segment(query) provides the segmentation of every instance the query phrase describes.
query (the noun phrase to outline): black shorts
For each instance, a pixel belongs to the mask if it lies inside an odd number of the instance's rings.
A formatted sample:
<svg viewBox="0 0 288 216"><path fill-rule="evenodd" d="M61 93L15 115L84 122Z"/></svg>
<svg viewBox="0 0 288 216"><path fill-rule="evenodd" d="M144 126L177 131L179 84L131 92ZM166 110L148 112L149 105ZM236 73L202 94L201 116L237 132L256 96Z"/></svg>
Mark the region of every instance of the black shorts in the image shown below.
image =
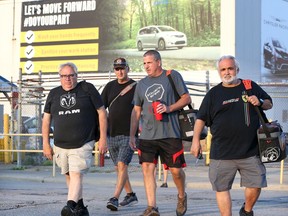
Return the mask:
<svg viewBox="0 0 288 216"><path fill-rule="evenodd" d="M152 163L157 164L158 160L158 156L160 156L161 162L164 166L166 170L168 167L172 167L179 168L186 167L186 164L184 156L184 150L183 146L182 141L181 139L171 138L166 138L168 139L150 140L140 140L138 151L139 163L141 164L144 162L148 162Z"/></svg>

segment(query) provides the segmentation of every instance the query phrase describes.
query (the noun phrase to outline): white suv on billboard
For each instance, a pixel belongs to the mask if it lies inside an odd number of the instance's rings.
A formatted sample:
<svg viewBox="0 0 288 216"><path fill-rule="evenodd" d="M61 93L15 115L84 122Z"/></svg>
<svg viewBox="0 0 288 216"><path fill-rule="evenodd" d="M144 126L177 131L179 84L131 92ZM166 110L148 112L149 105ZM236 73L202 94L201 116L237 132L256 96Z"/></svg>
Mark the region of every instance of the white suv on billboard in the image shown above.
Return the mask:
<svg viewBox="0 0 288 216"><path fill-rule="evenodd" d="M136 44L139 51L141 51L145 48L154 48L160 50L164 50L167 48L178 47L176 48L181 49L185 46L187 46L187 38L185 34L176 30L173 28L169 26L163 25L155 25L151 26L148 26L140 29L138 32L136 39Z"/></svg>

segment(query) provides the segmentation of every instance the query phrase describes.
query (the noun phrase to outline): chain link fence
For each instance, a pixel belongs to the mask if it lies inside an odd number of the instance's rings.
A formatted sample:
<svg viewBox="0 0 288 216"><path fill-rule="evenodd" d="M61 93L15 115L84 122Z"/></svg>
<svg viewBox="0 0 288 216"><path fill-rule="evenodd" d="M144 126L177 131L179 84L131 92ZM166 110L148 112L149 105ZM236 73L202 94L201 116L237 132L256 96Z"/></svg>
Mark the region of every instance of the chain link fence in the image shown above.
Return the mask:
<svg viewBox="0 0 288 216"><path fill-rule="evenodd" d="M273 101L273 107L271 110L267 110L266 113L268 119L273 120L278 120L281 124L283 128L283 130L287 135L288 131L288 84L286 83L279 83L281 84L273 83L269 84L265 83L260 83L260 86L272 97Z"/></svg>

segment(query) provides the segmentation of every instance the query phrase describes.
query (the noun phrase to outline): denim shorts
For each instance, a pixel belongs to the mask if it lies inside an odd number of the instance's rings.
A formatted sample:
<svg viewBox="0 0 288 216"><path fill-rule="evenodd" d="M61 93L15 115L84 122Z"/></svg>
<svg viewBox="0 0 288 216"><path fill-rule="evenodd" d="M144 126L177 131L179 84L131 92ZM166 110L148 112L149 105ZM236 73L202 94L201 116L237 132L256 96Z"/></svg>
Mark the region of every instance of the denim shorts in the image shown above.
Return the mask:
<svg viewBox="0 0 288 216"><path fill-rule="evenodd" d="M73 149L65 149L54 146L54 148L56 160L57 165L61 168L61 174L65 174L69 173L69 171L75 172L79 172L83 174L88 172L89 168L91 167L92 159L92 153L95 143L94 139L91 141L83 145L82 147Z"/></svg>
<svg viewBox="0 0 288 216"><path fill-rule="evenodd" d="M243 159L231 160L215 160L211 159L209 167L209 178L212 185L213 190L218 192L231 190L233 182L235 178L237 171L239 172L241 178L240 182L240 186L243 187L254 188L258 188L267 187L266 170L265 165L259 160L261 159L257 156L247 158Z"/></svg>
<svg viewBox="0 0 288 216"><path fill-rule="evenodd" d="M129 165L130 161L131 162L134 152L130 147L129 142L130 137L129 136L119 135L120 136L110 137L109 136L108 143L108 148L110 155L111 158L115 166L117 166L118 162L122 162L126 165Z"/></svg>

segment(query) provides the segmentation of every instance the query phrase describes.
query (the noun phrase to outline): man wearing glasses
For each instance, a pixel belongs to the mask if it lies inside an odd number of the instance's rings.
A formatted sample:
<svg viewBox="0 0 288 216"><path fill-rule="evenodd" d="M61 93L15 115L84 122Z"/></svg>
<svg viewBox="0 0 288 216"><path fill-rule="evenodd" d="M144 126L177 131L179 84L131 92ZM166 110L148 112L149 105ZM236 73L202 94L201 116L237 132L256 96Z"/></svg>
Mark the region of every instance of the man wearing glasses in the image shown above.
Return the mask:
<svg viewBox="0 0 288 216"><path fill-rule="evenodd" d="M61 216L69 216L74 215L89 216L88 208L84 206L83 199L83 174L87 173L92 161L92 152L100 130L99 147L99 153L105 153L107 149L106 145L107 123L107 119L106 112L100 94L91 83L81 82L77 83L77 68L75 64L69 62L64 64L60 65L59 73L61 85L51 90L48 96L44 109L44 113L42 126L43 146L43 155L51 161L54 153L57 165L61 168L61 174L65 175L68 189L67 204L63 208L61 212ZM49 130L52 118L54 122L54 152L49 142Z"/></svg>
<svg viewBox="0 0 288 216"><path fill-rule="evenodd" d="M115 166L117 173L117 181L113 197L108 200L107 204L107 208L113 211L117 211L119 206L130 206L138 202L137 196L133 191L129 180L128 171L128 166L132 159L134 152L129 145L130 122L133 106L132 101L135 89L136 82L128 77L129 67L126 60L123 58L117 58L114 62L114 70L116 77L116 79L108 83L103 90L101 95L105 106L108 110L109 114L109 132L108 147L111 158ZM123 189L124 187L127 194L122 202L119 203L118 200Z"/></svg>

